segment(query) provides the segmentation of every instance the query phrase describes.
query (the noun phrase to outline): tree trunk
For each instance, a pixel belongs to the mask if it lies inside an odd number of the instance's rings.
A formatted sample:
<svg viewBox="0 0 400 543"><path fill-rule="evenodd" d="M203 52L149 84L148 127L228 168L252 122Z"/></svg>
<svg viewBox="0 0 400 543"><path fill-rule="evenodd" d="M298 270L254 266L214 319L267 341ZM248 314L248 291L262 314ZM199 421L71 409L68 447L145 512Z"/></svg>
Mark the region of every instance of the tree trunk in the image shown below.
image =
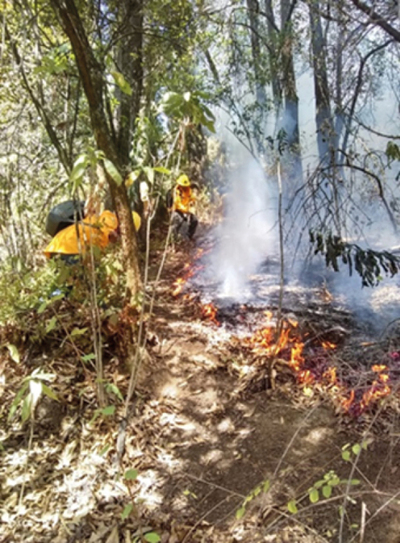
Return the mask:
<svg viewBox="0 0 400 543"><path fill-rule="evenodd" d="M258 103L264 112L266 105L266 98L264 78L261 65L261 53L259 31L259 23L258 19L259 15L259 7L258 0L247 0L247 8L249 19L251 33L250 33L252 53L254 69L254 73L256 97Z"/></svg>
<svg viewBox="0 0 400 543"><path fill-rule="evenodd" d="M51 0L53 7L60 17L63 28L69 39L73 50L86 97L88 101L93 132L98 147L104 154L106 158L112 162L119 171L123 173L123 167L126 163L126 156L120 156L116 145L112 137L110 128L106 119L103 96L103 85L104 77L101 67L95 57L88 40L80 17L73 0ZM118 218L120 226L123 255L126 268L126 282L129 299L133 304L136 300L136 295L141 285L138 258L137 239L129 204L126 188L124 184L119 185L108 173L107 178L113 202Z"/></svg>
<svg viewBox="0 0 400 543"><path fill-rule="evenodd" d="M292 179L302 180L302 168L299 129L299 101L297 93L292 42L292 31L290 18L293 12L294 3L289 0L281 0L281 40L280 59L281 77L284 100L284 105L283 118L281 124L286 133L287 141L289 147L290 159L285 167L287 176Z"/></svg>
<svg viewBox="0 0 400 543"><path fill-rule="evenodd" d="M335 136L330 104L330 97L327 73L325 40L323 35L320 14L320 6L318 0L312 0L309 4L309 12L311 31L312 59L313 65L316 114L317 139L320 161L324 163L330 162L333 157Z"/></svg>
<svg viewBox="0 0 400 543"><path fill-rule="evenodd" d="M277 45L277 36L279 31L276 26L272 4L272 0L265 0L265 12L267 20L267 26L269 42L269 60L271 84L274 104L275 105L276 117L278 117L282 106L282 90L280 80L278 67L279 63Z"/></svg>
<svg viewBox="0 0 400 543"><path fill-rule="evenodd" d="M140 100L143 88L143 12L143 0L124 0L120 2L120 9L122 20L118 65L118 69L124 74L132 90L132 97L125 93L121 92L119 98L120 102L117 135L117 147L119 156L122 162L122 167L127 168L129 164L129 157L134 129L134 123L139 114L140 108Z"/></svg>

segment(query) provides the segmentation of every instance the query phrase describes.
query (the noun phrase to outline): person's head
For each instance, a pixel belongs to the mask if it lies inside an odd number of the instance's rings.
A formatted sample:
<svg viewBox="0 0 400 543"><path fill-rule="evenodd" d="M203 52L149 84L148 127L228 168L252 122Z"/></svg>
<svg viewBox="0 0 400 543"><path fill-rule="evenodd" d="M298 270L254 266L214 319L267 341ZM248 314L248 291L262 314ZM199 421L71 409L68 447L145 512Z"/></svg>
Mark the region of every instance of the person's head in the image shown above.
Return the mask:
<svg viewBox="0 0 400 543"><path fill-rule="evenodd" d="M182 174L177 178L176 183L178 186L185 187L190 187L191 185L191 183L187 175L186 174Z"/></svg>

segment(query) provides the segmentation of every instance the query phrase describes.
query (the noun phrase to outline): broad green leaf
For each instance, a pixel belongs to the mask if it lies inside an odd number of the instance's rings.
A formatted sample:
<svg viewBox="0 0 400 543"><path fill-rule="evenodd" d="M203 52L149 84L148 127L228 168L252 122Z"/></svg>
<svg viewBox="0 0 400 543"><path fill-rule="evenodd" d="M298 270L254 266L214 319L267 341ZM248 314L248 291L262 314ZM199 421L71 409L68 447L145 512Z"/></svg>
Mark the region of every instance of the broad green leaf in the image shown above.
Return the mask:
<svg viewBox="0 0 400 543"><path fill-rule="evenodd" d="M129 517L133 509L133 505L134 504L130 503L125 506L123 511L121 515L121 519L124 520Z"/></svg>
<svg viewBox="0 0 400 543"><path fill-rule="evenodd" d="M244 515L246 511L245 507L242 506L242 507L237 510L235 516L237 520L240 520Z"/></svg>
<svg viewBox="0 0 400 543"><path fill-rule="evenodd" d="M71 182L74 182L75 189L78 186L84 175L86 168L86 164L79 164L75 167L74 167L70 175L70 178Z"/></svg>
<svg viewBox="0 0 400 543"><path fill-rule="evenodd" d="M150 543L159 543L161 540L160 536L155 532L152 532L145 534L144 538L145 540L146 541Z"/></svg>
<svg viewBox="0 0 400 543"><path fill-rule="evenodd" d="M116 83L122 92L130 96L132 95L132 89L128 82L126 80L122 73L116 71L112 71L111 74L113 77Z"/></svg>
<svg viewBox="0 0 400 543"><path fill-rule="evenodd" d="M326 483L329 485L333 487L338 485L340 484L340 480L338 476L336 475L335 475Z"/></svg>
<svg viewBox="0 0 400 543"><path fill-rule="evenodd" d="M7 348L8 348L11 359L15 362L18 363L20 362L20 356L18 350L16 346L12 344L7 344Z"/></svg>
<svg viewBox="0 0 400 543"><path fill-rule="evenodd" d="M317 503L319 500L319 492L317 489L313 488L310 492L309 495L309 499L311 503Z"/></svg>
<svg viewBox="0 0 400 543"><path fill-rule="evenodd" d="M104 158L103 161L104 166L107 172L110 176L117 184L117 185L121 185L123 181L122 177L113 163L113 162L106 158Z"/></svg>
<svg viewBox="0 0 400 543"><path fill-rule="evenodd" d="M55 327L57 322L57 319L54 315L48 323L46 327L46 334L51 332Z"/></svg>
<svg viewBox="0 0 400 543"><path fill-rule="evenodd" d="M49 387L43 383L42 384L42 390L45 395L54 400L59 401L57 396L55 392Z"/></svg>
<svg viewBox="0 0 400 543"><path fill-rule="evenodd" d="M138 471L135 469L130 469L125 472L124 477L127 480L136 480L138 476Z"/></svg>
<svg viewBox="0 0 400 543"><path fill-rule="evenodd" d="M351 479L350 482L351 485L355 486L361 484L361 481L357 479Z"/></svg>
<svg viewBox="0 0 400 543"><path fill-rule="evenodd" d="M350 451L346 450L343 450L342 452L342 456L343 460L348 461L349 461L351 456Z"/></svg>
<svg viewBox="0 0 400 543"><path fill-rule="evenodd" d="M114 414L116 409L117 408L113 405L111 405L106 407L102 409L101 410L101 414L102 414L106 416L110 416Z"/></svg>
<svg viewBox="0 0 400 543"><path fill-rule="evenodd" d="M328 485L326 485L322 487L322 493L325 498L330 498L330 497L332 493L332 486Z"/></svg>
<svg viewBox="0 0 400 543"><path fill-rule="evenodd" d="M358 455L360 453L361 449L361 445L359 444L354 444L352 448L352 453L353 451L354 455Z"/></svg>
<svg viewBox="0 0 400 543"><path fill-rule="evenodd" d="M290 513L295 514L298 512L298 507L297 509L296 501L294 500L292 500L288 502L287 507Z"/></svg>
<svg viewBox="0 0 400 543"><path fill-rule="evenodd" d="M326 484L326 479L322 480L320 480L315 483L314 484L314 488L318 489L322 487L322 486Z"/></svg>

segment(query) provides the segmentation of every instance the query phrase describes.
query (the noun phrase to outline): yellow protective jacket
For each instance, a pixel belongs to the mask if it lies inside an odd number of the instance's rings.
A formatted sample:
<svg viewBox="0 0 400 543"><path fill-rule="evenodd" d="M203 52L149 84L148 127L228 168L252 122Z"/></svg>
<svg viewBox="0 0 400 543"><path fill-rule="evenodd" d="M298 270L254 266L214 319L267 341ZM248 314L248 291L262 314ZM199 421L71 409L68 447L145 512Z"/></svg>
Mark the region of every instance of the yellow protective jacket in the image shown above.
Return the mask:
<svg viewBox="0 0 400 543"><path fill-rule="evenodd" d="M44 251L45 256L49 258L54 254L63 254L70 255L85 254L88 246L92 245L104 249L109 243L109 234L118 228L118 221L116 215L109 211L104 211L100 216L94 215L86 217L82 222L72 225L60 231L51 241Z"/></svg>
<svg viewBox="0 0 400 543"><path fill-rule="evenodd" d="M54 254L61 254L72 255L85 254L87 247L91 245L104 249L110 243L109 234L118 228L118 220L115 214L110 211L106 210L100 216L96 215L85 217L83 221L72 225L60 231L51 241L44 251L45 256L49 258ZM135 212L132 213L136 231L140 229L141 221L140 216Z"/></svg>
<svg viewBox="0 0 400 543"><path fill-rule="evenodd" d="M183 186L177 185L175 188L174 201L173 206L173 210L178 211L185 213L193 213L195 205L195 198L193 195L192 187L188 186Z"/></svg>

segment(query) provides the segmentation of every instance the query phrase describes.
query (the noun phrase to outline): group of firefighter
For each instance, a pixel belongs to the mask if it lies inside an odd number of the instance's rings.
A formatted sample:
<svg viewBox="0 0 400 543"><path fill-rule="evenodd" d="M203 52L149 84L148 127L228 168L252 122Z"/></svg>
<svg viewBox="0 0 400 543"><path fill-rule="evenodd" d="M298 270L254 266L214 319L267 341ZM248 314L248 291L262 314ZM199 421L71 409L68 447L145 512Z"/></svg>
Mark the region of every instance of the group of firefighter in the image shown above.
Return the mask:
<svg viewBox="0 0 400 543"><path fill-rule="evenodd" d="M90 198L86 203L69 201L58 205L48 215L46 227L47 232L52 235L52 239L44 251L45 257L50 258L58 255L63 260L68 263L74 263L79 261L80 256L84 256L89 247L96 247L102 250L119 238L119 226L116 214L109 210L99 211L100 203L94 204ZM171 214L171 225L175 234L184 233L190 240L194 236L198 223L195 213L195 199L194 187L186 174L182 174L177 179L174 187L166 193L166 206ZM147 182L137 180L139 187L139 194L140 206L132 212L133 220L136 232L140 232L144 222L141 218L141 214L147 217L151 207L150 203L149 188Z"/></svg>

